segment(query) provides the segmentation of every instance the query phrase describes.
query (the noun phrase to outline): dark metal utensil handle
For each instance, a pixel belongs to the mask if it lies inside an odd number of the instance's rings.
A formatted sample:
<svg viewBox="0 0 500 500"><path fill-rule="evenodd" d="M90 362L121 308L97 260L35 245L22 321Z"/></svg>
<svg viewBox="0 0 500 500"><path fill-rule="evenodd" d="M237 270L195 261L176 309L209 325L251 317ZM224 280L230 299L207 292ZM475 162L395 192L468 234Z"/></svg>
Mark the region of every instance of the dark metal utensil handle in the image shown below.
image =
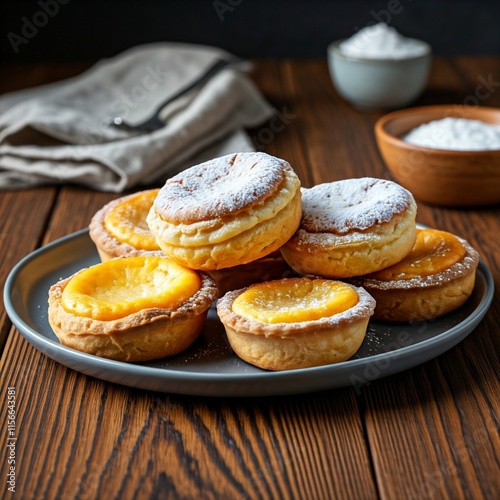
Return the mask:
<svg viewBox="0 0 500 500"><path fill-rule="evenodd" d="M115 117L111 124L111 125L126 130L141 130L150 131L158 129L165 125L165 122L160 119L159 115L162 109L167 105L193 89L203 84L207 81L214 75L226 67L232 65L242 64L242 61L219 59L200 76L163 101L155 110L152 115L138 124L129 124L120 117Z"/></svg>

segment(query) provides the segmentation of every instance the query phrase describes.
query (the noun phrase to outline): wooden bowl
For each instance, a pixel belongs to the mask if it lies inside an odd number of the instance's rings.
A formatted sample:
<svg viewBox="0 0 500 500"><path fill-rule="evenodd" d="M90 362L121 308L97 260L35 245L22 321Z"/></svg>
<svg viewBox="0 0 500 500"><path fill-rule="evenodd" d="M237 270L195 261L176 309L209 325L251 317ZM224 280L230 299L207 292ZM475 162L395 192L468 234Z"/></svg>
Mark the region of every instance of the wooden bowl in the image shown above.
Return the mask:
<svg viewBox="0 0 500 500"><path fill-rule="evenodd" d="M447 117L473 119L492 124L500 124L500 109L489 107L480 107L461 105L438 105L412 108L397 111L384 115L375 123L375 133L378 146L383 159L396 181L412 192L416 199L432 204L447 206L482 206L500 203L500 150L462 151L441 150L413 145L402 139L411 130L422 124Z"/></svg>

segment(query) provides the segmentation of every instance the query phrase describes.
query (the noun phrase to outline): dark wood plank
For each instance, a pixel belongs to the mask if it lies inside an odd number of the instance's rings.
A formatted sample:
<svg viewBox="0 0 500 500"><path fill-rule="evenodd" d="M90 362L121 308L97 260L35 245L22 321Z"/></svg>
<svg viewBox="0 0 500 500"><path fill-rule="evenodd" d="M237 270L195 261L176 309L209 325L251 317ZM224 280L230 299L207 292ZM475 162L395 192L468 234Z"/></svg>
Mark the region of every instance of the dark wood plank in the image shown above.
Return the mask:
<svg viewBox="0 0 500 500"><path fill-rule="evenodd" d="M481 57L470 57L450 58L449 62L458 77L464 89L460 101L461 103L473 106L493 106L498 107L500 102L500 61L497 57L483 56Z"/></svg>
<svg viewBox="0 0 500 500"><path fill-rule="evenodd" d="M0 193L0 211L2 223L2 228L0 234L0 285L3 290L8 274L18 261L37 248L41 241L50 215L56 194L56 190L52 188L41 188L18 191L9 191ZM0 306L0 351L1 353L11 324L5 312L4 302Z"/></svg>
<svg viewBox="0 0 500 500"><path fill-rule="evenodd" d="M31 65L7 65L1 68L1 72L2 76L0 84L0 93L11 92L52 83L78 75L90 67L92 63L84 63L79 62L75 63L67 63L63 65L55 63L42 63Z"/></svg>
<svg viewBox="0 0 500 500"><path fill-rule="evenodd" d="M369 463L358 463L367 454L363 444L353 440L353 431L363 434L360 418L353 418L350 390L342 390L335 393L266 399L230 400L192 398L139 391L102 382L66 369L26 347L21 337L14 337L9 350L19 353L17 358L11 357L5 368L11 375L8 384L17 388L18 433L17 454L22 459L17 478L17 494L23 498L161 498L170 495L174 498L342 498L346 491L354 498L376 498L370 475L356 473L362 466L369 469Z"/></svg>
<svg viewBox="0 0 500 500"><path fill-rule="evenodd" d="M61 189L54 207L54 212L46 231L44 239L44 244L67 235L76 231L87 228L93 215L108 202L124 195L124 194L102 192L93 191L75 186L66 186Z"/></svg>
<svg viewBox="0 0 500 500"><path fill-rule="evenodd" d="M493 401L484 402L477 383L455 372L461 368L457 364L457 353L443 355L438 362L432 362L424 369L413 370L388 379L365 392L367 403L366 422L373 454L376 473L382 498L439 498L495 498L495 492L499 492L498 471L498 424L495 420L495 405L490 405ZM450 365L454 365L455 373L449 373ZM439 368L446 362L445 373Z"/></svg>
<svg viewBox="0 0 500 500"><path fill-rule="evenodd" d="M250 135L257 149L282 158L290 163L299 177L303 185L310 185L312 181L311 173L301 135L301 120L295 105L294 95L289 90L287 84L288 74L284 65L274 61L260 61L254 67L252 75L261 90L275 110L275 116L255 129L250 131Z"/></svg>

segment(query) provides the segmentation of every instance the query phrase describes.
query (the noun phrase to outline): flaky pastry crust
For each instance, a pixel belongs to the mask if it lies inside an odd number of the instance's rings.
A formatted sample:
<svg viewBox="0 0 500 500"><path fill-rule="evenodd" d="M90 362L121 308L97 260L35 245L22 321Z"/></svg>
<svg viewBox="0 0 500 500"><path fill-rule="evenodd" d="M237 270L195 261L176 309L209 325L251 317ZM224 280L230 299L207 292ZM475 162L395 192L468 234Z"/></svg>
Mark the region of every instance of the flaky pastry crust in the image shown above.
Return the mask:
<svg viewBox="0 0 500 500"><path fill-rule="evenodd" d="M80 351L98 356L121 361L134 362L158 359L176 354L188 348L198 336L204 324L208 310L218 295L218 290L212 278L204 273L200 273L202 284L199 290L176 309L148 308L120 319L109 321L102 321L73 314L65 310L61 304L62 294L71 277L60 281L52 286L49 291L48 319L50 325L62 344Z"/></svg>
<svg viewBox="0 0 500 500"><path fill-rule="evenodd" d="M355 306L343 312L316 320L292 323L278 323L272 324L260 322L237 314L232 310L232 302L247 289L240 289L226 293L217 303L217 310L219 317L225 328L230 345L238 356L249 363L267 370L287 370L317 366L345 361L355 354L364 339L369 319L375 309L375 302L368 292L363 289L351 285L358 295L359 301Z"/></svg>
<svg viewBox="0 0 500 500"><path fill-rule="evenodd" d="M474 288L476 271L479 261L479 254L467 241L457 237L464 247L466 252L464 258L450 267L439 273L407 279L384 281L366 277L351 278L350 282L367 290L376 300L376 308L372 319L393 322L409 322L426 320L436 318L454 310L463 305L470 296Z"/></svg>

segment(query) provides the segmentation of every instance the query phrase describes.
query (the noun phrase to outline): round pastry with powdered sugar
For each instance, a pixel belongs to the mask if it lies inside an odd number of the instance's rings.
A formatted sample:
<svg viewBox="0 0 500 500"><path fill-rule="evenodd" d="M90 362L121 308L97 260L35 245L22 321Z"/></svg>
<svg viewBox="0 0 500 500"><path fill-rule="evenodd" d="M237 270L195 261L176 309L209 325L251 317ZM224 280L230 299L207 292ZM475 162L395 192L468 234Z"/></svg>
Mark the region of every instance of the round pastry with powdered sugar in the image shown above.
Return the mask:
<svg viewBox="0 0 500 500"><path fill-rule="evenodd" d="M397 263L411 251L416 239L416 216L417 206L411 193L397 183L387 180L365 177L320 184L308 189L302 188L302 206L303 214L300 226L294 235L281 249L284 258L295 271L305 275L313 275L331 278L348 278L374 272Z"/></svg>
<svg viewBox="0 0 500 500"><path fill-rule="evenodd" d="M302 210L300 180L287 161L259 152L226 155L189 168L168 180L160 190L147 217L149 227L162 251L176 262L189 268L209 271L227 268L252 262L268 255L280 248L294 233L299 226Z"/></svg>

